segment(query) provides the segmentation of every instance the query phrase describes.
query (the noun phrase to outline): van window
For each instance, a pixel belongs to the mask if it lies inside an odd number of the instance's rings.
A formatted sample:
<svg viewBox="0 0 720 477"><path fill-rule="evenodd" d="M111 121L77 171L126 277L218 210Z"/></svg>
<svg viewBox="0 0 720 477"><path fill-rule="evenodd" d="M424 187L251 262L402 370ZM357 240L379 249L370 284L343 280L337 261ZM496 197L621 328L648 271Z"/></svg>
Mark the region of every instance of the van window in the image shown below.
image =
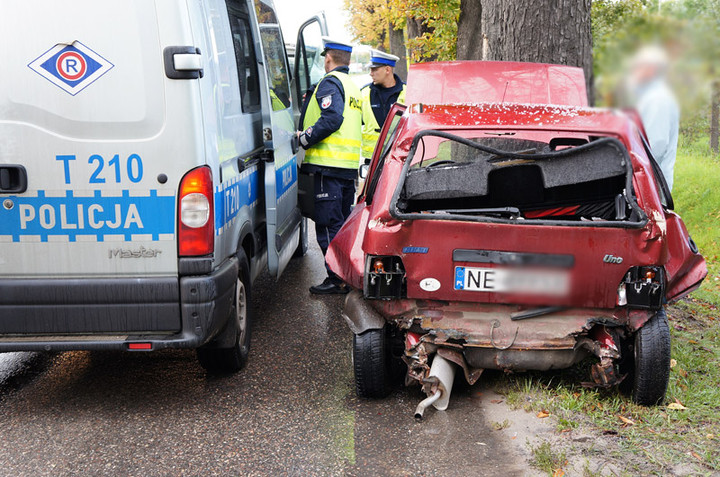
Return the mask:
<svg viewBox="0 0 720 477"><path fill-rule="evenodd" d="M246 13L229 4L228 7L228 12L232 34L242 100L242 107L244 113L252 112L260 110L260 96L259 79L249 20Z"/></svg>
<svg viewBox="0 0 720 477"><path fill-rule="evenodd" d="M275 111L287 109L290 105L290 98L289 81L285 59L285 52L279 27L277 25L263 24L260 27L261 37L271 90L272 109Z"/></svg>
<svg viewBox="0 0 720 477"><path fill-rule="evenodd" d="M290 93L288 69L286 62L286 53L278 20L272 8L261 0L255 0L255 5L259 26L262 46L264 51L264 56L270 89L272 109L276 111L287 109L290 105Z"/></svg>

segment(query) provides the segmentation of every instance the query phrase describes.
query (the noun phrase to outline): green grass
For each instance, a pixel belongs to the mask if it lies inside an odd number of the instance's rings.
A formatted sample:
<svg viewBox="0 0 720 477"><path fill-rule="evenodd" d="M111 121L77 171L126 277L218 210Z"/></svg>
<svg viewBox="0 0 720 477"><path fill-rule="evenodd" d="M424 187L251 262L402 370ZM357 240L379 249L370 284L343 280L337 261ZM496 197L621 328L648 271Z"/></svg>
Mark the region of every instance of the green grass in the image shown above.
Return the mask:
<svg viewBox="0 0 720 477"><path fill-rule="evenodd" d="M663 475L676 466L696 469L701 475L720 471L720 456L717 452L720 442L720 352L720 330L717 313L698 300L686 299L669 308L669 319L671 328L673 365L665 404L653 407L638 406L615 388L607 390L584 388L580 382L590 380L587 372L588 362L558 373L524 373L504 378L497 384L509 404L532 412L547 411L556 419L558 432L570 430L582 425L599 435L612 435L618 442L619 454L614 456L631 475ZM679 403L687 409L672 409L672 403Z"/></svg>
<svg viewBox="0 0 720 477"><path fill-rule="evenodd" d="M693 143L681 143L678 151L675 169L675 180L673 188L673 196L676 211L682 218L708 265L708 276L693 297L720 307L720 160L717 156L713 157L707 145L707 140L703 139Z"/></svg>
<svg viewBox="0 0 720 477"><path fill-rule="evenodd" d="M562 467L566 465L566 455L564 451L559 451L553 448L550 442L545 441L534 447L528 443L528 445L533 455L530 464L550 476L557 475L562 475L561 472Z"/></svg>

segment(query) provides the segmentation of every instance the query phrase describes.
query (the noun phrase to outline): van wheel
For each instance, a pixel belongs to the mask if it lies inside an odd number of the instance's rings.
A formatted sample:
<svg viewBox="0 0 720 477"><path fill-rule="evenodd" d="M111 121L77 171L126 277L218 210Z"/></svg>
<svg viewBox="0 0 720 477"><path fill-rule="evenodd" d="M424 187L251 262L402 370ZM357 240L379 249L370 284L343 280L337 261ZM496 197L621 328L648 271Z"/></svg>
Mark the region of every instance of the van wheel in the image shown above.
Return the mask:
<svg viewBox="0 0 720 477"><path fill-rule="evenodd" d="M300 236L298 245L293 255L293 258L299 258L305 256L307 252L309 245L309 237L308 232L309 228L308 223L308 218L302 217L300 225Z"/></svg>
<svg viewBox="0 0 720 477"><path fill-rule="evenodd" d="M669 327L665 311L661 309L641 328L635 333L634 362L632 377L632 398L635 403L647 406L655 405L661 403L665 396L669 380L671 347Z"/></svg>
<svg viewBox="0 0 720 477"><path fill-rule="evenodd" d="M353 337L353 362L357 397L368 398L384 398L390 393L391 370L390 361L390 350L387 333L387 327L366 331Z"/></svg>
<svg viewBox="0 0 720 477"><path fill-rule="evenodd" d="M234 346L230 348L201 348L197 349L198 360L203 368L212 373L233 373L242 369L247 362L250 346L251 324L249 273L249 267L245 253L241 251L237 254L240 264L239 275L236 282L235 293L232 315L234 322L227 325L236 329L236 337Z"/></svg>

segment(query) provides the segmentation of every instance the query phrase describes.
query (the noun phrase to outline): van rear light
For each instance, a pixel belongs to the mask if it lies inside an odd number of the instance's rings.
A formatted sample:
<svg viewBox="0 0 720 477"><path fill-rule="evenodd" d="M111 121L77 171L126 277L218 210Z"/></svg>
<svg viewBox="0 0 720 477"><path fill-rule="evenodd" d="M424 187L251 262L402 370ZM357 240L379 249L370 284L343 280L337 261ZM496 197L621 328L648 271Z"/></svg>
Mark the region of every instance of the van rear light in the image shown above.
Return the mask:
<svg viewBox="0 0 720 477"><path fill-rule="evenodd" d="M214 249L214 226L212 176L211 169L205 165L192 170L184 176L180 184L178 199L178 247L180 256L199 256L211 254Z"/></svg>
<svg viewBox="0 0 720 477"><path fill-rule="evenodd" d="M148 342L135 342L131 343L128 343L128 350L143 350L148 351L152 350L152 343Z"/></svg>

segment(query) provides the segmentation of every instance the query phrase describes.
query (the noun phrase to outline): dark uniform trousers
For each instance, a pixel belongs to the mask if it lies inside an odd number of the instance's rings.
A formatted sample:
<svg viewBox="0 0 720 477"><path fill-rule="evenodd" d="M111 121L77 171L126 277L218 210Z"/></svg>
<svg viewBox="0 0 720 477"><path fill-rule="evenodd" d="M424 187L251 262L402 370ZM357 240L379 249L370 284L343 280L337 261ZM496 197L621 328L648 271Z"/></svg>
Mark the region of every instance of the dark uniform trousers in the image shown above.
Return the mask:
<svg viewBox="0 0 720 477"><path fill-rule="evenodd" d="M352 210L355 192L355 181L316 173L314 174L315 206L314 220L317 240L324 257L326 253L330 243L340 229ZM329 277L339 280L325 262Z"/></svg>

